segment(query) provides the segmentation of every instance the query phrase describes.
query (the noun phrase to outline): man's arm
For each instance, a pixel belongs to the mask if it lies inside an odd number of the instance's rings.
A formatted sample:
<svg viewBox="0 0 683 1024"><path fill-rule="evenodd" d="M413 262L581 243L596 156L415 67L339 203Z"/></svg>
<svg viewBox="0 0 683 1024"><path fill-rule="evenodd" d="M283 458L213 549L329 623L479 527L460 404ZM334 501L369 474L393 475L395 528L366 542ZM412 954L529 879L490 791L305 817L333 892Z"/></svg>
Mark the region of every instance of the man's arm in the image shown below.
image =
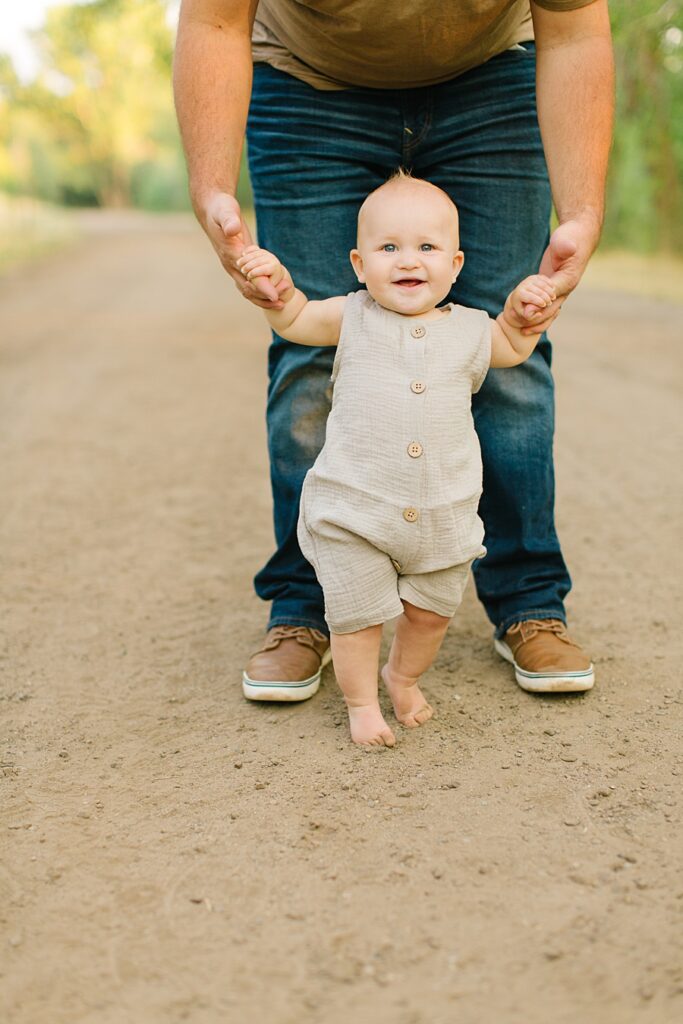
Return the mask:
<svg viewBox="0 0 683 1024"><path fill-rule="evenodd" d="M188 167L191 200L197 217L212 243L224 267L246 297L262 305L278 298L268 281L246 282L234 263L251 239L235 197L252 83L251 32L258 0L182 0L174 64L174 90L177 114Z"/></svg>
<svg viewBox="0 0 683 1024"><path fill-rule="evenodd" d="M538 115L555 207L559 221L538 271L552 278L558 296L540 329L546 329L555 317L567 295L576 287L598 242L603 222L605 183L612 132L614 105L614 66L607 0L597 0L576 10L550 11L541 6L543 0L532 0L531 5L536 42ZM528 329L537 332L538 325Z"/></svg>

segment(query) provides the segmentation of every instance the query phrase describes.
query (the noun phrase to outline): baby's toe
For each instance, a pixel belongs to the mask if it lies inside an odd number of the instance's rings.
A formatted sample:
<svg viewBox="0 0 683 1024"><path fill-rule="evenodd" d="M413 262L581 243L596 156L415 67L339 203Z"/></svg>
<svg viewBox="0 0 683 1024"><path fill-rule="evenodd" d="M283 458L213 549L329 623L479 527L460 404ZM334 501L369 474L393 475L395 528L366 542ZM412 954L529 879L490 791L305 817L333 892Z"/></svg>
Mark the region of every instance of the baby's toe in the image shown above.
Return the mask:
<svg viewBox="0 0 683 1024"><path fill-rule="evenodd" d="M404 716L400 719L405 728L417 728L429 720L433 715L433 710L430 705L426 704L417 711Z"/></svg>

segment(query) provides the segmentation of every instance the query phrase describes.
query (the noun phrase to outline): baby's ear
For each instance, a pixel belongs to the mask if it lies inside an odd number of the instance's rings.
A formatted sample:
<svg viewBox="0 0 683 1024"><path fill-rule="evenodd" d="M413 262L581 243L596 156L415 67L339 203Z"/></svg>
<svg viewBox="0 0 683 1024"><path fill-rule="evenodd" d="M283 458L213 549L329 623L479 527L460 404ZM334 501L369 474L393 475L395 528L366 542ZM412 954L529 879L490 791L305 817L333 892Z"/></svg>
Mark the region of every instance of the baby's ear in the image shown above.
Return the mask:
<svg viewBox="0 0 683 1024"><path fill-rule="evenodd" d="M363 260L358 249L351 250L349 255L352 266L357 278L360 283L365 283L365 277L363 269Z"/></svg>
<svg viewBox="0 0 683 1024"><path fill-rule="evenodd" d="M453 281L456 280L461 270L464 263L464 254L461 249L453 256Z"/></svg>

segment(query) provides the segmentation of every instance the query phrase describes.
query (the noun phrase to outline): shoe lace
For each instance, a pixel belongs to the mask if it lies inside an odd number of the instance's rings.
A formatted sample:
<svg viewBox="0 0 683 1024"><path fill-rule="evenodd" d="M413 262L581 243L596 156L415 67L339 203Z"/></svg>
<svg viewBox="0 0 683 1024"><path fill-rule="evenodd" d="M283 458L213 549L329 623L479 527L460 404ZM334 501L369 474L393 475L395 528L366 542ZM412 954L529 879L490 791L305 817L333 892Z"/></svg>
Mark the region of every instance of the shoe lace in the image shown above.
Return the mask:
<svg viewBox="0 0 683 1024"><path fill-rule="evenodd" d="M327 642L327 637L320 631L311 627L281 625L273 627L269 636L268 646L276 646L281 640L288 639L295 639L299 642L307 646L313 647L315 642Z"/></svg>
<svg viewBox="0 0 683 1024"><path fill-rule="evenodd" d="M513 634L519 633L523 642L525 642L539 632L549 632L558 636L558 638L570 645L575 647L579 646L568 637L566 626L561 620L547 619L530 619L515 623L506 632Z"/></svg>

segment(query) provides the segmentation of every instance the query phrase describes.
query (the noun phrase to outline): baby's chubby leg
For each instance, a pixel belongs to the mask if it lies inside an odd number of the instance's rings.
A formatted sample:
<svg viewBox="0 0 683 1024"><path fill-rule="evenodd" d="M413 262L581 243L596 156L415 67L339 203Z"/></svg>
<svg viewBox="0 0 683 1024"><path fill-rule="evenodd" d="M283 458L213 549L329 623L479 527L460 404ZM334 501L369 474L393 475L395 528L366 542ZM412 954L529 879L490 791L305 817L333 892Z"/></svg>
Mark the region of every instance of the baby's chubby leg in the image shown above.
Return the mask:
<svg viewBox="0 0 683 1024"><path fill-rule="evenodd" d="M378 703L378 679L379 655L382 633L381 623L352 633L340 634L331 633L331 649L336 678L341 689L348 709L352 740L360 745L378 747L390 747L395 745L395 737L383 717Z"/></svg>
<svg viewBox="0 0 683 1024"><path fill-rule="evenodd" d="M396 717L405 727L416 727L423 724L432 717L433 711L421 692L417 684L418 679L431 665L440 647L448 627L450 619L403 601L404 610L397 622L396 631L387 663L382 670L382 676L392 701Z"/></svg>

